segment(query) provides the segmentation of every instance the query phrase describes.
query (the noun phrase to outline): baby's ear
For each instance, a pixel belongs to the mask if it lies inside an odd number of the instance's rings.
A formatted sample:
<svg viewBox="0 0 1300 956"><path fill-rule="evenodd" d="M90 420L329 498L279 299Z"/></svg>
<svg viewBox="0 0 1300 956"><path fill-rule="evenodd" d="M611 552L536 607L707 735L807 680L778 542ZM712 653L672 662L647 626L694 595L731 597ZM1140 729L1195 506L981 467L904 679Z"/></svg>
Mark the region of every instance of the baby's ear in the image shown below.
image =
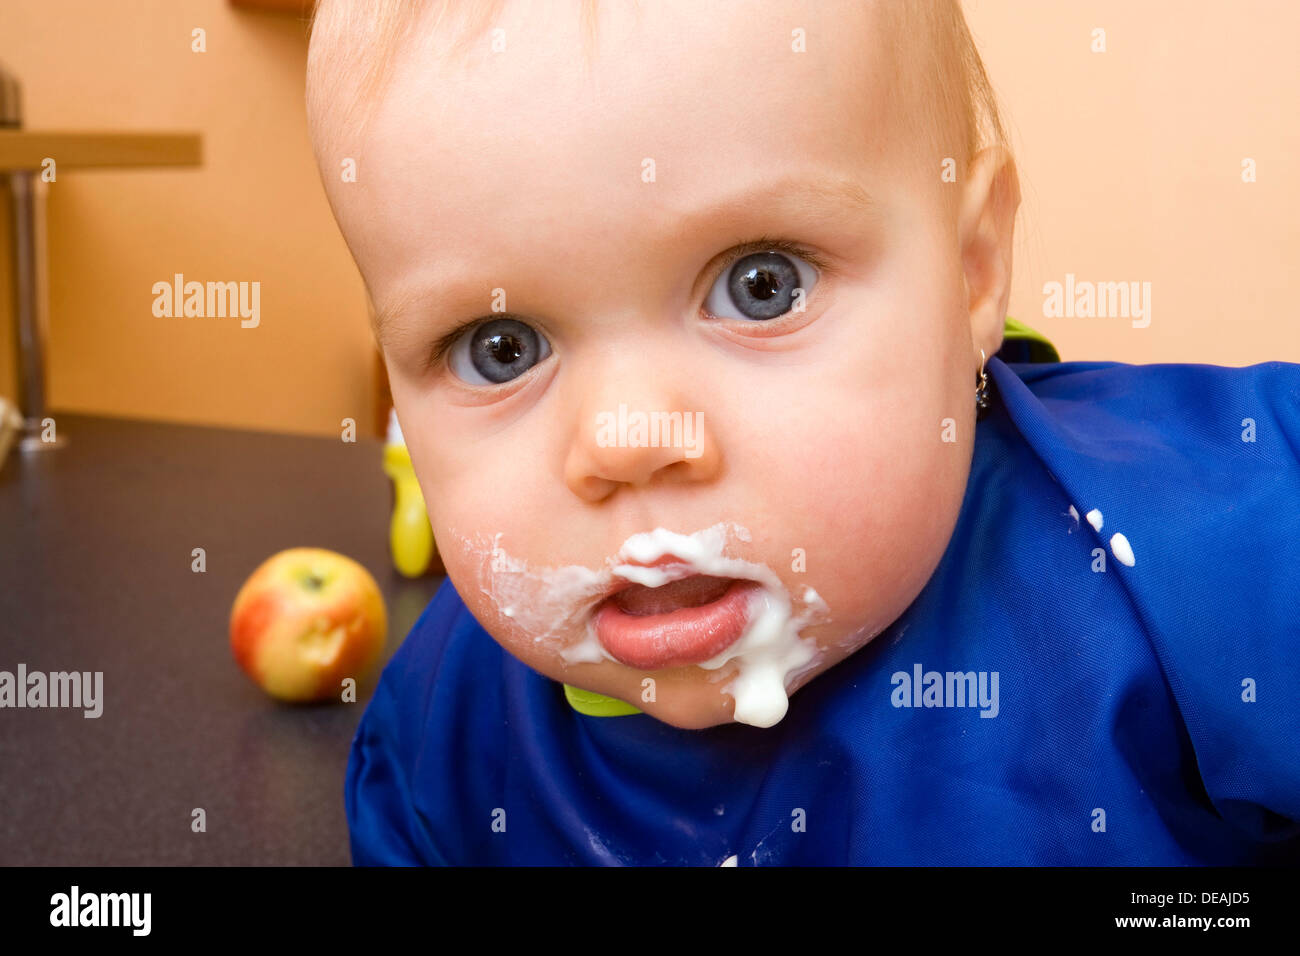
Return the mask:
<svg viewBox="0 0 1300 956"><path fill-rule="evenodd" d="M1011 287L1014 223L1020 200L1020 190L1014 159L1005 147L992 146L980 151L969 164L959 212L958 236L962 257L973 343L991 356L1000 348Z"/></svg>

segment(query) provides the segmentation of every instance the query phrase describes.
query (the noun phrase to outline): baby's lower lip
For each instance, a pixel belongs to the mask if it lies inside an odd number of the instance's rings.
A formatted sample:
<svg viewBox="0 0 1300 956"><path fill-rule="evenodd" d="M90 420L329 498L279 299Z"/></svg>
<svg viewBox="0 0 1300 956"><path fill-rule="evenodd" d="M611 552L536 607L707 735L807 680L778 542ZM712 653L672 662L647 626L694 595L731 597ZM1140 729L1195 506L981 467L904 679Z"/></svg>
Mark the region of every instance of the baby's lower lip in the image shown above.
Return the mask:
<svg viewBox="0 0 1300 956"><path fill-rule="evenodd" d="M750 594L759 586L754 581L734 580L722 595L709 603L652 614L630 614L621 607L615 598L606 599L595 612L594 623L597 638L610 655L623 664L645 670L652 670L700 663L718 655L742 636L747 626Z"/></svg>

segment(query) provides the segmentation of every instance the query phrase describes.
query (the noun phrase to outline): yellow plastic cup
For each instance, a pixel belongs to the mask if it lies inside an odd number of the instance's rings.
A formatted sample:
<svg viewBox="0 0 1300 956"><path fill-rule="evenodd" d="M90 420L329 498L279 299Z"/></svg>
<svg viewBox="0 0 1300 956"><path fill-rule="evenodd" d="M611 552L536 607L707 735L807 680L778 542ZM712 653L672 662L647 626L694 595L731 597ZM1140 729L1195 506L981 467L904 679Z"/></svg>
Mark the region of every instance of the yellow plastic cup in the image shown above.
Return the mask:
<svg viewBox="0 0 1300 956"><path fill-rule="evenodd" d="M412 578L421 576L428 570L435 553L435 544L424 499L413 468L408 450L404 444L389 443L384 447L383 462L384 472L393 480L395 491L395 503L390 525L390 550L395 567L403 575Z"/></svg>

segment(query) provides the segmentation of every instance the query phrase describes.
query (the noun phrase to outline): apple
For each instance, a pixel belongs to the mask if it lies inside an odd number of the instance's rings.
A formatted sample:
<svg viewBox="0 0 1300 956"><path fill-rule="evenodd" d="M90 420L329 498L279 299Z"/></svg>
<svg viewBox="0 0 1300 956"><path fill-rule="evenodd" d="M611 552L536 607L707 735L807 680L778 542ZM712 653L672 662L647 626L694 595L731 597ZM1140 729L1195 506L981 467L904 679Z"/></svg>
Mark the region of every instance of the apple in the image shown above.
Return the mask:
<svg viewBox="0 0 1300 956"><path fill-rule="evenodd" d="M370 573L357 562L339 553L319 548L293 548L277 553L261 564L245 582L235 598L230 619L230 637L233 654L240 667L271 696L288 701L341 700L343 679L351 677L359 684L374 666L383 649L387 634L387 613L379 587Z"/></svg>

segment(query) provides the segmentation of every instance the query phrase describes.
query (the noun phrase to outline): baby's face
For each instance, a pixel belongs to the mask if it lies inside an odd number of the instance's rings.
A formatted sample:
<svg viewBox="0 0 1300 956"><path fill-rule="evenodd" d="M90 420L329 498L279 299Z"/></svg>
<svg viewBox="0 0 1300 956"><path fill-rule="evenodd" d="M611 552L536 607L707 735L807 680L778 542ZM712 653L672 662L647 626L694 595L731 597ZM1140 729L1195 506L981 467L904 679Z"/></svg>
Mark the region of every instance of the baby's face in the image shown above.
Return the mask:
<svg viewBox="0 0 1300 956"><path fill-rule="evenodd" d="M626 700L666 723L693 729L735 720L770 725L784 709L771 701L845 659L902 614L936 568L956 521L971 461L979 348L997 345L973 336L954 185L904 121L883 57L886 42L870 5L772 2L714 5L659 1L641 8L603 3L591 63L585 63L576 8L561 16L553 4L506 4L503 51L486 34L464 61L448 62L424 40L401 51L391 85L362 141L340 149L357 159L357 182L330 186L338 218L380 311L392 312L380 334L395 403L450 578L476 618L511 653L550 678ZM679 433L636 427L676 411ZM740 678L752 689L746 714L734 713ZM808 52L792 49L799 28ZM772 633L754 635L759 616Z"/></svg>

